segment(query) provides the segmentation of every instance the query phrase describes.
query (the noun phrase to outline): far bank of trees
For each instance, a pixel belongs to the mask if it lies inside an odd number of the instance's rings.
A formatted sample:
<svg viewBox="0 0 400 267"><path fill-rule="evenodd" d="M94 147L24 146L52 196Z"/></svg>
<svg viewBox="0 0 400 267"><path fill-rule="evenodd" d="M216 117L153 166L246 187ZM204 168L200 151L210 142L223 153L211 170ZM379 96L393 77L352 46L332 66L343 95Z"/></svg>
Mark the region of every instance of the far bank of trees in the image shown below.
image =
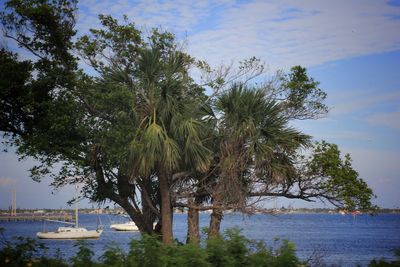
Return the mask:
<svg viewBox="0 0 400 267"><path fill-rule="evenodd" d="M341 156L338 146L324 142L313 143L312 137L290 126L294 120L318 119L329 111L324 103L326 95L302 66L295 66L287 73L279 72L263 83L254 83L264 76L264 67L259 60L252 58L239 63L237 68L231 66L212 69L206 62L198 60L186 53L171 33L156 28L145 34L126 18L122 23L109 16L100 15L101 28L77 35L75 24L76 0L44 1L10 0L5 3L6 9L0 14L5 36L31 54L30 60L3 47L0 52L0 130L9 144L16 146L20 155L34 157L40 164L31 169L33 179L39 180L46 175L52 175L56 187L76 183L83 184L82 195L98 203L110 200L123 208L143 233L160 233L165 244L172 244L173 208L179 207L188 209L188 242L199 243L199 210L212 210L208 236L218 235L224 210L230 209L250 213L260 209L260 201L267 197L280 197L310 201L321 199L341 208L349 209L372 210L372 191L352 167L350 155ZM202 75L197 81L190 75L194 69ZM79 61L88 64L91 71L80 68ZM60 172L53 173L52 168L56 164L62 167Z"/></svg>

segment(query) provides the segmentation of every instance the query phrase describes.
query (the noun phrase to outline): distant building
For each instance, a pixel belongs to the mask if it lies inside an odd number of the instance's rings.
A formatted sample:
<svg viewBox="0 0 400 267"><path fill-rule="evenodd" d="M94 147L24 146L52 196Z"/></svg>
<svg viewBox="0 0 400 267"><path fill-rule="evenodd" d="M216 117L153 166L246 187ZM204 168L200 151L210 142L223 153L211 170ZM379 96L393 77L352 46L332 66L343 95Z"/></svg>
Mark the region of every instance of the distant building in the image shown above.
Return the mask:
<svg viewBox="0 0 400 267"><path fill-rule="evenodd" d="M36 210L32 212L35 214L44 214L45 212L45 210Z"/></svg>

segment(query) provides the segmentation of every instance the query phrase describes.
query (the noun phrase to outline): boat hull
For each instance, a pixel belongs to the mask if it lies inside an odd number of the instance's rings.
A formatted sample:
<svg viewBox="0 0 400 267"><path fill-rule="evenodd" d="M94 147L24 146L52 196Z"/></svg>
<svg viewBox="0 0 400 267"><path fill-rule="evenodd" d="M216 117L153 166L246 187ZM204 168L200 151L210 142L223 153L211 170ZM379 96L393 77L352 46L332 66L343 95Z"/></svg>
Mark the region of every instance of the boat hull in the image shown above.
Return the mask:
<svg viewBox="0 0 400 267"><path fill-rule="evenodd" d="M139 231L138 227L133 223L124 223L120 224L113 224L109 227L112 229L118 231Z"/></svg>
<svg viewBox="0 0 400 267"><path fill-rule="evenodd" d="M52 232L39 232L37 233L37 237L41 239L95 239L99 238L102 233L103 230L86 230L84 231L72 231L58 232L60 231Z"/></svg>

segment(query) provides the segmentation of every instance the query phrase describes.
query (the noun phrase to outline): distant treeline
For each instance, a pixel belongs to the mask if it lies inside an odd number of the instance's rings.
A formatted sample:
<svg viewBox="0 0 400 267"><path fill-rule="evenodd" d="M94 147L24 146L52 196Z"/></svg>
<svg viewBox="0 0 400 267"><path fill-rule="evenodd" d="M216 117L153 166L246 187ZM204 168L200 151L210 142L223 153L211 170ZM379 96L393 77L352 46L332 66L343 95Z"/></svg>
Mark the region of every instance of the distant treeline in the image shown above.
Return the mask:
<svg viewBox="0 0 400 267"><path fill-rule="evenodd" d="M271 213L318 213L338 213L339 211L338 209L322 208L288 208L282 207L278 209L265 209L264 212L259 212L262 213L268 214ZM39 213L37 212L44 213L58 213L73 212L73 208L69 209L17 209L17 213ZM125 213L122 209L118 208L114 209L108 209L96 208L98 209L90 208L80 209L79 212L82 213L95 213L116 214ZM395 209L387 208L381 208L376 211L377 214L400 214L400 208L393 208ZM0 209L0 214L6 214L10 213L10 209ZM184 213L185 210L180 209L175 211L177 213ZM230 212L235 212L234 210Z"/></svg>

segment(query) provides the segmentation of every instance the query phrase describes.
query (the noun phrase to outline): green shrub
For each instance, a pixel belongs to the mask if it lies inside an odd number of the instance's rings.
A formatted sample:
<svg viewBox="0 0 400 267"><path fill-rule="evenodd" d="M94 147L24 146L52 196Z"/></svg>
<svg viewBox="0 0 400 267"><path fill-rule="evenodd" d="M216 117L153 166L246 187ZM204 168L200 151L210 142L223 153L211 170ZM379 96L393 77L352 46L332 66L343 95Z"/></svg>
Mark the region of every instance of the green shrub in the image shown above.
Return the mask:
<svg viewBox="0 0 400 267"><path fill-rule="evenodd" d="M215 237L206 241L206 249L205 247L208 262L213 266L217 267L232 266L233 262L230 256L228 255L227 250L225 244L225 240L221 237Z"/></svg>
<svg viewBox="0 0 400 267"><path fill-rule="evenodd" d="M165 260L166 266L189 267L209 267L213 266L207 261L207 255L205 250L196 245L192 244L188 244L186 245L180 245L168 247L166 250L166 255Z"/></svg>
<svg viewBox="0 0 400 267"><path fill-rule="evenodd" d="M2 247L0 251L0 266L7 267L18 267L22 266L33 267L65 267L69 266L60 259L56 258L52 259L46 258L46 253L48 249L45 245L32 238L19 237L15 237L10 241L6 240L3 235L1 242ZM4 230L3 228L0 228L0 234L2 234Z"/></svg>
<svg viewBox="0 0 400 267"><path fill-rule="evenodd" d="M9 267L68 267L72 263L72 267L215 267L233 267L237 266L260 267L285 267L306 266L307 264L300 262L296 255L295 245L289 241L276 239L272 246L267 247L263 241L252 241L243 236L238 229L228 229L220 236L205 241L203 246L191 244L184 245L177 243L171 246L164 246L156 236L142 235L141 239L131 241L128 254L114 244L107 246L103 254L96 263L92 258L94 254L89 245L83 241L78 241L75 245L78 251L69 264L63 260L59 250L53 258L46 257L47 247L35 239L19 237L11 239L13 241L0 240L0 266ZM400 266L400 250L396 250L397 259L390 262L382 259L370 261L369 267L375 267ZM0 227L0 234L4 231Z"/></svg>
<svg viewBox="0 0 400 267"><path fill-rule="evenodd" d="M72 264L73 262L73 267L89 267L93 266L92 257L95 253L90 249L90 245L86 242L83 240L78 240L74 246L78 247L78 251L76 255L75 256L71 258Z"/></svg>
<svg viewBox="0 0 400 267"><path fill-rule="evenodd" d="M126 266L126 260L127 256L125 252L117 246L115 244L111 244L106 247L104 253L100 258L103 264L102 266L107 267L121 267Z"/></svg>
<svg viewBox="0 0 400 267"><path fill-rule="evenodd" d="M400 249L396 249L395 251L396 259L395 261L389 262L383 259L377 260L375 259L370 262L369 267L400 267Z"/></svg>
<svg viewBox="0 0 400 267"><path fill-rule="evenodd" d="M139 266L142 267L153 267L164 266L165 258L166 254L165 252L165 248L162 244L157 237L143 234L141 239L137 240L133 239L130 243L130 250L128 254L127 259L128 266L133 267Z"/></svg>
<svg viewBox="0 0 400 267"><path fill-rule="evenodd" d="M244 237L238 229L227 229L222 236L206 240L203 246L192 244L183 245L179 243L169 246L164 246L156 236L142 235L141 239L131 241L129 251L126 253L114 244L107 246L102 256L96 261L91 260L94 254L89 244L84 241L78 241L75 245L78 249L76 255L71 257L69 266L59 255L54 258L45 257L47 248L33 239L25 238L17 238L17 242L2 242L6 245L0 250L0 266L11 267L21 266L44 267L64 267L68 266L79 267L198 267L231 267L248 266L252 267L275 266L300 266L300 262L296 256L295 246L288 241L283 241L274 245L277 248L268 247L262 242L252 241Z"/></svg>
<svg viewBox="0 0 400 267"><path fill-rule="evenodd" d="M279 249L278 248L278 253L276 253L276 263L272 266L281 266L292 267L299 266L300 262L297 257L295 253L296 253L295 245L287 240L283 240L283 242Z"/></svg>
<svg viewBox="0 0 400 267"><path fill-rule="evenodd" d="M274 258L272 254L272 250L267 248L263 242L254 242L253 245L253 253L249 255L248 264L249 267L262 267L273 266L274 264Z"/></svg>
<svg viewBox="0 0 400 267"><path fill-rule="evenodd" d="M208 257L208 261L214 266L222 267L239 266L252 266L256 267L261 266L289 266L300 266L301 264L296 255L295 245L284 239L277 249L267 248L263 242L252 241L243 236L239 229L227 229L222 236L207 240L206 245L206 249Z"/></svg>

